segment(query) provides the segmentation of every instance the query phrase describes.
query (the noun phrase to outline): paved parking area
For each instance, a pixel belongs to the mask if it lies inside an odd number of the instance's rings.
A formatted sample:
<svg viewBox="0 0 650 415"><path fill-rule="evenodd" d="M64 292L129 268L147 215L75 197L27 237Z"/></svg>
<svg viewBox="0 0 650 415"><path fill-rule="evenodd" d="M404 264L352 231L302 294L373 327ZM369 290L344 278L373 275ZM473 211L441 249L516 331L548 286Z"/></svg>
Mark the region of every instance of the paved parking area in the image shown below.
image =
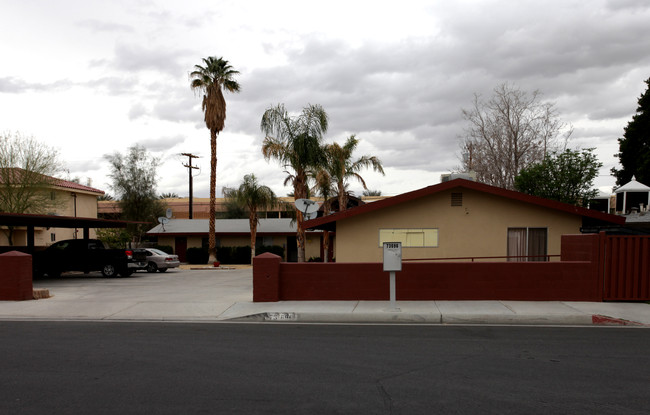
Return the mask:
<svg viewBox="0 0 650 415"><path fill-rule="evenodd" d="M82 274L65 274L60 278L34 281L34 288L44 288L49 290L50 298L31 301L9 302L0 302L0 318L36 318L138 320L215 320L236 302L252 302L252 268L220 270L211 269L199 270L171 269L164 273L137 272L127 278L104 278L100 273Z"/></svg>

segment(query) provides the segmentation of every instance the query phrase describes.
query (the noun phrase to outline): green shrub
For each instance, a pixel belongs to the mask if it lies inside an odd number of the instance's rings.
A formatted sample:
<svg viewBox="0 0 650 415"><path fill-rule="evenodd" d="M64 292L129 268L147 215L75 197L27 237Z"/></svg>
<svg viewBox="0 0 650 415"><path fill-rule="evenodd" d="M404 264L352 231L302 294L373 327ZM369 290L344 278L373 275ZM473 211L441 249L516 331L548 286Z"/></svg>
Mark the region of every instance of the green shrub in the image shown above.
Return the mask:
<svg viewBox="0 0 650 415"><path fill-rule="evenodd" d="M188 248L186 252L186 259L189 264L207 264L209 258L208 249L206 248L192 247L194 248Z"/></svg>
<svg viewBox="0 0 650 415"><path fill-rule="evenodd" d="M218 261L222 264L250 264L250 247L246 246L240 246L238 247L221 247L217 248L217 255Z"/></svg>
<svg viewBox="0 0 650 415"><path fill-rule="evenodd" d="M283 258L284 258L284 248L281 246L276 245L272 246L260 246L260 247L256 249L256 255L258 255L267 252L277 255Z"/></svg>
<svg viewBox="0 0 650 415"><path fill-rule="evenodd" d="M251 260L251 251L250 246L239 246L235 247L219 247L217 250L217 255L218 261L222 264L250 264ZM280 246L263 246L256 250L256 255L266 252L269 252L284 257L284 248Z"/></svg>

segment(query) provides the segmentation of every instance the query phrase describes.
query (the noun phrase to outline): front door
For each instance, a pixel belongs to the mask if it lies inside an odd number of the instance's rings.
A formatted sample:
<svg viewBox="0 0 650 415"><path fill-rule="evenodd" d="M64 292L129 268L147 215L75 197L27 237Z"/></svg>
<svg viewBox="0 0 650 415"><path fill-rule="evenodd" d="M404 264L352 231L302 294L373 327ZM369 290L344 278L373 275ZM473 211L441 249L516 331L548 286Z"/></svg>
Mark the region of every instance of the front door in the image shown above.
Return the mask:
<svg viewBox="0 0 650 415"><path fill-rule="evenodd" d="M181 262L186 262L187 241L187 237L176 237L175 240L175 254L178 255L180 263Z"/></svg>
<svg viewBox="0 0 650 415"><path fill-rule="evenodd" d="M288 236L287 239L287 262L297 262L298 255L297 244L297 240L295 236Z"/></svg>

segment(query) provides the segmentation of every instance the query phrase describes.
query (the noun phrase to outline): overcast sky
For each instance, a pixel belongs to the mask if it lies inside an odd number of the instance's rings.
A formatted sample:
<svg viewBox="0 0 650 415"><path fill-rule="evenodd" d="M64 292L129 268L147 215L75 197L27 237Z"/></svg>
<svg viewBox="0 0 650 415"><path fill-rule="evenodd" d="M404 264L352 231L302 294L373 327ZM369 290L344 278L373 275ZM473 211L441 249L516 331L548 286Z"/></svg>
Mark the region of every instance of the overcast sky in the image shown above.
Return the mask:
<svg viewBox="0 0 650 415"><path fill-rule="evenodd" d="M608 171L617 163L618 142L650 75L650 2L645 0L597 1L327 1L191 1L0 0L0 131L19 131L58 149L71 178L92 179L92 186L110 192L109 164L103 155L126 151L132 144L141 144L160 160L158 193L171 192L188 196L187 158L179 154L189 152L200 156L194 184L195 197L208 197L210 134L203 121L200 100L189 88L188 72L206 56L223 56L242 74L237 78L243 90L238 94L227 94L227 121L218 141L218 188L238 185L245 174L252 173L282 197L292 189L282 185L286 174L276 161L265 161L261 153L260 119L265 109L280 102L296 113L309 103L322 105L331 118L326 140L342 143L351 133L361 140L357 155L376 155L383 161L386 177L369 171L362 173L369 188L381 190L384 195L394 195L440 182L440 176L459 165L459 140L466 125L460 110L470 107L474 92L488 97L496 85L507 81L526 91L541 90L544 99L556 103L561 119L575 127L570 146L576 148L595 147L603 167L594 185L609 192L615 181ZM361 186L353 182L351 188L360 193Z"/></svg>

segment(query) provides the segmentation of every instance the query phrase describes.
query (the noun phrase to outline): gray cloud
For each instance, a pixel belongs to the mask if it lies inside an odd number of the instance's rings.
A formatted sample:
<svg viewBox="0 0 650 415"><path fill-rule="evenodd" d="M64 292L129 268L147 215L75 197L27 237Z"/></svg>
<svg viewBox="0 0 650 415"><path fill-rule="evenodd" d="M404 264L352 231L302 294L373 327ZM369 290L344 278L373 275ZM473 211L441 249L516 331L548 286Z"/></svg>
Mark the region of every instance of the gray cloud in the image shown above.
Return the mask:
<svg viewBox="0 0 650 415"><path fill-rule="evenodd" d="M154 152L162 152L166 151L170 149L176 145L183 142L184 138L181 136L175 135L177 136L167 136L151 138L141 139L137 140L137 144L141 145L149 151Z"/></svg>
<svg viewBox="0 0 650 415"><path fill-rule="evenodd" d="M445 20L440 36L407 40L381 45L367 43L355 48L336 40L323 40L317 37L305 37L301 46L286 52L287 64L244 72L239 80L243 87L241 94L226 94L228 113L226 129L249 134L262 141L259 123L263 111L271 105L284 102L289 110L298 111L309 102L323 105L330 115L329 140L343 140L350 132L367 141L368 152L381 158L387 167L433 171L447 171L458 165L458 137L463 135L464 123L460 109L470 106L474 91L489 96L497 84L510 80L525 90L541 89L546 100L557 101L561 119L569 123L581 118L596 120L618 119L633 111L634 100L615 91L619 80L637 67L650 64L650 58L638 51L650 49L650 37L639 35L647 31L644 19L621 20L615 17L603 25L596 16L585 16L578 26L572 18L561 18L552 31L543 24L544 18L532 16L517 24L508 25L501 16L488 22L477 12L467 18ZM162 119L193 121L198 128L203 128L200 98L181 100L173 99L157 105L154 113ZM578 129L574 135L577 139L585 134Z"/></svg>
<svg viewBox="0 0 650 415"><path fill-rule="evenodd" d="M73 172L91 172L100 170L102 168L101 163L99 163L95 160L71 160L73 161L68 160L66 163L68 169Z"/></svg>
<svg viewBox="0 0 650 415"><path fill-rule="evenodd" d="M143 71L153 71L176 78L188 72L183 62L187 56L194 56L194 52L184 49L179 49L169 48L161 46L157 47L147 47L132 43L118 42L114 49L114 56L109 59L95 59L90 62L91 67L109 67L132 74L133 73Z"/></svg>
<svg viewBox="0 0 650 415"><path fill-rule="evenodd" d="M179 92L170 94L163 98L157 101L153 108L151 115L163 120L174 122L202 122L203 118L200 105L201 101L199 98L194 99L191 93L184 91L186 93Z"/></svg>
<svg viewBox="0 0 650 415"><path fill-rule="evenodd" d="M138 79L132 76L121 77L115 76L106 77L95 79L84 84L86 87L93 88L97 88L110 95L122 95L134 93L139 85Z"/></svg>
<svg viewBox="0 0 650 415"><path fill-rule="evenodd" d="M607 16L596 8L586 15L581 7L571 13L541 4L534 6L535 10L527 10L531 5L527 2L524 6L512 5L512 10L494 14L493 18L485 19L487 10L479 8L470 13L454 13L454 19L441 17L442 26L439 34L426 38L409 39L379 46L368 43L354 48L336 40L324 41L316 37L305 38L301 46L286 53L287 65L255 70L242 76L243 93L230 99L230 108L238 109L233 127L259 136L259 120L264 109L282 101L291 110L299 110L308 103L321 103L331 116L329 138L347 132L364 133L383 130L385 138L376 138L376 154L383 154L386 163L394 166L444 170L457 163L458 137L464 133L461 108L470 106L473 92L489 95L497 84L510 80L525 90L541 89L544 99L557 102L561 118L569 123L581 118L596 120L618 119L632 112L636 92L630 91L631 97L620 93L621 80L631 75L636 68L650 65L650 56L640 51L650 50L649 9L636 2L632 18L627 7ZM639 76L639 92L643 87Z"/></svg>
<svg viewBox="0 0 650 415"><path fill-rule="evenodd" d="M77 22L77 25L80 27L89 29L94 32L121 33L133 33L134 29L132 26L120 23L116 23L103 20L95 19L85 19Z"/></svg>
<svg viewBox="0 0 650 415"><path fill-rule="evenodd" d="M382 14L392 4L376 2L371 5L376 14L353 7L345 8L346 15L328 25L301 23L314 17L310 6L292 8L290 18L287 10L248 2L227 2L214 6L205 3L200 9L157 1L117 3L109 6L76 7L74 15L64 11L71 7L42 5L38 11L21 3L4 13L26 30L7 43L6 68L0 76L0 96L8 123L20 123L34 101L14 99L17 94L31 94L44 103L60 100L64 115L51 106L46 110L61 120L72 113L64 99L74 99L74 94L56 93L83 88L101 97L96 106L107 106L107 114L117 114L118 119L106 120L120 136L102 152L123 151L131 144L140 141L174 167L162 173L169 187L179 186L184 194L186 172L172 152L178 150L176 133L187 135L182 146L207 158L209 150L200 97L190 92L187 74L203 55L222 54L240 71L241 94L226 94L228 116L220 145L219 184L237 184L245 173L253 172L284 195L282 168L275 162L266 163L259 152L262 136L258 126L264 109L281 102L295 112L309 103L322 104L330 116L330 128L325 141L342 141L353 132L362 140L357 153L380 156L390 174L368 185L392 194L438 180L439 174L458 165L458 139L465 127L460 110L470 106L474 92L489 96L496 85L508 81L527 91L539 89L545 99L555 102L561 119L575 126L572 145L597 148L607 171L615 161L618 138L634 112L638 96L646 89L643 80L650 76L650 4L645 0L559 0L512 2L487 0L479 2L417 2L401 8L379 36L372 35ZM59 56L45 75L26 75L36 66L26 56ZM83 178L82 170L96 175L96 183L104 183L96 160L71 166ZM228 153L229 134L251 142ZM207 163L196 183L197 192L207 190ZM418 13L410 27L396 19L406 16ZM76 131L89 131L82 126L70 129L70 140L77 140ZM150 135L131 137L132 132L145 127ZM66 128L63 123L52 123L51 128ZM356 21L355 28L341 23ZM331 10L342 4L324 5Z"/></svg>
<svg viewBox="0 0 650 415"><path fill-rule="evenodd" d="M134 120L139 118L147 114L148 112L146 107L141 103L137 103L132 105L128 113L128 116L129 120Z"/></svg>
<svg viewBox="0 0 650 415"><path fill-rule="evenodd" d="M74 85L71 81L65 79L49 83L36 83L28 82L22 79L13 77L2 77L0 80L0 93L20 93L32 91L52 91L68 89Z"/></svg>

